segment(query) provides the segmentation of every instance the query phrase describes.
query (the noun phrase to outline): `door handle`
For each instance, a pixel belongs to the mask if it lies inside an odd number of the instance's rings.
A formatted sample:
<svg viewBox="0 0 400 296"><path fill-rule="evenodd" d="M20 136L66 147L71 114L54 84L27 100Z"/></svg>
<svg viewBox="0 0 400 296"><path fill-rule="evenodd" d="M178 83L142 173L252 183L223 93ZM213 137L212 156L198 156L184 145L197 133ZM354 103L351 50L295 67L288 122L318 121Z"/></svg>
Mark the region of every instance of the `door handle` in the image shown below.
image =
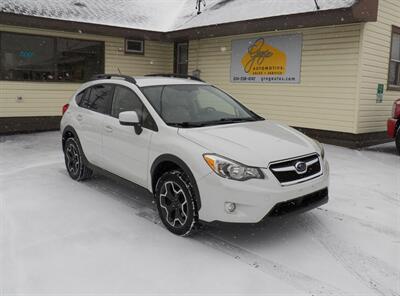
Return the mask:
<svg viewBox="0 0 400 296"><path fill-rule="evenodd" d="M105 126L105 128L106 132L110 132L109 133L113 132L113 130L111 126Z"/></svg>
<svg viewBox="0 0 400 296"><path fill-rule="evenodd" d="M76 117L78 121L82 121L83 120L83 116L81 115L77 115L77 117Z"/></svg>

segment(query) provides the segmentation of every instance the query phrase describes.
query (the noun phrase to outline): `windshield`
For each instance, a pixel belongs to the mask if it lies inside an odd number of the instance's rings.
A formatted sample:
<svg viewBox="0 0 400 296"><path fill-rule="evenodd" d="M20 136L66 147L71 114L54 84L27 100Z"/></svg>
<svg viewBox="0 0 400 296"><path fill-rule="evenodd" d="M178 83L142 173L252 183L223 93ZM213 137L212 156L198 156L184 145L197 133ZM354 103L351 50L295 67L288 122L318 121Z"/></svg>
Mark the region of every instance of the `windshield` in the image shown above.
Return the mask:
<svg viewBox="0 0 400 296"><path fill-rule="evenodd" d="M240 122L263 120L262 118L242 105L225 93L215 87L207 85L167 85L165 86L154 86L142 88L142 91L157 112L168 125L182 127L198 127L210 125L225 124Z"/></svg>

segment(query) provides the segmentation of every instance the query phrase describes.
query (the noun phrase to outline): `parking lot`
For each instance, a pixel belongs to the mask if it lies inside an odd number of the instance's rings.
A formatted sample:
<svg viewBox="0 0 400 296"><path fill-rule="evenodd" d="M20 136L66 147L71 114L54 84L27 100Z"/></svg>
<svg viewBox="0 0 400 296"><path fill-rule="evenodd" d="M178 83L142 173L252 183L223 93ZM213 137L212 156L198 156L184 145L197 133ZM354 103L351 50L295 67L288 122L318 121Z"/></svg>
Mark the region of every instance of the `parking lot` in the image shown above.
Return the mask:
<svg viewBox="0 0 400 296"><path fill-rule="evenodd" d="M358 151L330 145L325 146L331 169L330 203L303 215L271 219L255 225L208 225L194 237L183 238L172 235L161 224L151 198L135 187L101 176L79 183L70 179L65 169L59 131L34 134L0 137L0 294L122 294L259 294L400 295L400 157L396 153L394 142Z"/></svg>

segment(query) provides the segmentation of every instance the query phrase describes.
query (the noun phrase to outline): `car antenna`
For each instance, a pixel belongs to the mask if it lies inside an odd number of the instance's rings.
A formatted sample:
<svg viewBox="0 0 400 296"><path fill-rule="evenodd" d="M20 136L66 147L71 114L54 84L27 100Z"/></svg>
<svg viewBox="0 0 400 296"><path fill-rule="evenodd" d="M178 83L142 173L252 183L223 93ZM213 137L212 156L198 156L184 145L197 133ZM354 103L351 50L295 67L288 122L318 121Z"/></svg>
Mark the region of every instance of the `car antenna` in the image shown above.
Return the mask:
<svg viewBox="0 0 400 296"><path fill-rule="evenodd" d="M122 75L121 71L120 70L118 66L117 69L120 75Z"/></svg>
<svg viewBox="0 0 400 296"><path fill-rule="evenodd" d="M320 7L317 1L318 0L314 0L315 5L317 10L320 10Z"/></svg>

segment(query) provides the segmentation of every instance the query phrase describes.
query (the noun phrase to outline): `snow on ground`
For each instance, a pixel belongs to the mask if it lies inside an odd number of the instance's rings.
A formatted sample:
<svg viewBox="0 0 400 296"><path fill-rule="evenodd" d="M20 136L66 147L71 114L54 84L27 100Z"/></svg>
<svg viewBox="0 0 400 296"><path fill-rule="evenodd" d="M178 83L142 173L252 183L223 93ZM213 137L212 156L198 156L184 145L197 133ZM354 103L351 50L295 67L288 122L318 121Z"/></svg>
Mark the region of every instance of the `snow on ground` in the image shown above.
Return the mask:
<svg viewBox="0 0 400 296"><path fill-rule="evenodd" d="M168 294L172 295L207 294L219 294L352 295L400 295L400 160L392 143L366 149L360 151L326 145L327 155L331 165L330 203L318 209L301 215L268 220L258 225L207 225L203 232L192 238L179 238L167 232L161 224L151 200L143 191L124 183L98 176L91 180L79 183L70 179L64 167L58 131L38 134L0 137L0 295L27 294L46 295L87 294Z"/></svg>
<svg viewBox="0 0 400 296"><path fill-rule="evenodd" d="M206 0L206 6L202 8L202 14L197 15L196 0L75 0L0 0L0 11L2 12L18 14L62 20L138 29L164 32L216 24L277 16L316 11L316 6L313 0ZM357 0L318 0L319 10L325 10L345 8L352 6Z"/></svg>

